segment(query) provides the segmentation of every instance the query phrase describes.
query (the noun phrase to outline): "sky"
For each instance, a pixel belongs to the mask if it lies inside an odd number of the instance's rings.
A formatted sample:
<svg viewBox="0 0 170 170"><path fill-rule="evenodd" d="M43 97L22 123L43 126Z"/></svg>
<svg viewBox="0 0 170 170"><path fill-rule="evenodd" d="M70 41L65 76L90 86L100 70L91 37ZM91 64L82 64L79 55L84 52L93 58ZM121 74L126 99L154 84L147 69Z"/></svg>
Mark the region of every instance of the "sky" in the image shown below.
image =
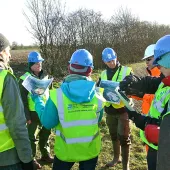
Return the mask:
<svg viewBox="0 0 170 170"><path fill-rule="evenodd" d="M139 20L144 20L153 22L155 21L160 24L163 24L170 25L170 10L169 8L170 4L170 0L163 0L159 1L153 0L61 0L61 2L65 2L66 6L66 10L67 12L71 12L81 8L93 9L94 11L98 12L100 11L103 15L103 17L107 19L111 17L114 13L117 10L121 7L126 8L128 8L134 15L139 17L141 19ZM25 8L25 1L27 0L0 0L0 23L1 21L0 28L0 33L2 33L8 38L11 43L15 41L19 44L30 45L34 43L34 39L33 39L31 34L27 31L26 27L28 23L23 15L23 11Z"/></svg>

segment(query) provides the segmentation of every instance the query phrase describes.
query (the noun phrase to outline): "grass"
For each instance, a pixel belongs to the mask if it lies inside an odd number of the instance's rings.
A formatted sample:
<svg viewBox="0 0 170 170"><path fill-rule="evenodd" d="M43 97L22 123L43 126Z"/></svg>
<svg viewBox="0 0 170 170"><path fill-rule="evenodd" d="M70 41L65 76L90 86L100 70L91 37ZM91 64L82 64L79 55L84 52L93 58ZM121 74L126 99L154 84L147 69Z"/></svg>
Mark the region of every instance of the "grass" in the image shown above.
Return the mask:
<svg viewBox="0 0 170 170"><path fill-rule="evenodd" d="M146 154L145 149L140 139L139 134L139 130L135 127L133 123L131 121L131 138L132 142L130 156L130 169L133 170L145 170L147 169L146 164ZM106 168L105 165L108 161L112 160L113 151L112 150L112 144L109 133L106 123L105 116L104 116L99 126L100 126L100 130L102 138L102 149L99 158L98 164L96 170L108 170L112 169L116 170L120 170L122 169L122 165L120 164L118 165L114 168ZM25 50L19 51L21 50L14 50L16 51L12 51L13 58L11 64L13 68L15 73L19 76L25 72L26 64L26 57L30 50ZM135 74L138 75L142 76L146 75L144 70L145 64L143 63L136 63L134 64L129 64L128 66L132 67ZM50 140L51 154L54 155L53 148L54 142L54 138L55 136L53 132L50 137ZM101 72L101 70L94 70L92 77L94 81L98 81L97 80ZM51 169L52 165L45 165L42 163L43 167L42 170L49 170ZM138 110L142 109L141 108L141 102L135 102L135 105ZM72 168L72 170L78 170L78 164L76 163ZM37 158L41 157L38 149ZM57 82L55 85L58 86Z"/></svg>

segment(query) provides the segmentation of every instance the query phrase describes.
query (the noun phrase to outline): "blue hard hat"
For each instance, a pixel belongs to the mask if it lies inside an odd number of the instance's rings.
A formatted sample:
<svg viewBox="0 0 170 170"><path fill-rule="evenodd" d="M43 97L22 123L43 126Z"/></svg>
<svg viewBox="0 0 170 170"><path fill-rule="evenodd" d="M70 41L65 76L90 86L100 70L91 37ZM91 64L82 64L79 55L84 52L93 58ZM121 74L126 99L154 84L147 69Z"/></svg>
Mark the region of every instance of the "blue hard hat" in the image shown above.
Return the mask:
<svg viewBox="0 0 170 170"><path fill-rule="evenodd" d="M102 59L104 62L108 62L117 58L117 56L115 52L112 48L105 48L102 52Z"/></svg>
<svg viewBox="0 0 170 170"><path fill-rule="evenodd" d="M34 62L35 63L44 61L45 60L41 57L40 53L39 53L35 51L31 52L28 54L28 62Z"/></svg>
<svg viewBox="0 0 170 170"><path fill-rule="evenodd" d="M73 53L69 62L70 64L74 64L83 66L92 67L93 69L93 58L89 51L88 51L85 49L79 49L77 50Z"/></svg>
<svg viewBox="0 0 170 170"><path fill-rule="evenodd" d="M154 60L153 64L154 64L156 65L158 60L160 60L162 56L170 52L170 35L166 35L162 37L156 42L156 43L154 51Z"/></svg>

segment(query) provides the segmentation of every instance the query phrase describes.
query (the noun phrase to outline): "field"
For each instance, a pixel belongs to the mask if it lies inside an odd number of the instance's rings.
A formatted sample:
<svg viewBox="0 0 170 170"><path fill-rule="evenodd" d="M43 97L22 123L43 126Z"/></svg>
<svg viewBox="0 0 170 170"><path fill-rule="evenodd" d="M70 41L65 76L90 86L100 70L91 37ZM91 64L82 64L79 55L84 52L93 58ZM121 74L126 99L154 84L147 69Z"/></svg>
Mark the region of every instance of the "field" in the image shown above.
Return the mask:
<svg viewBox="0 0 170 170"><path fill-rule="evenodd" d="M130 169L133 170L145 170L147 169L146 164L146 154L145 149L142 142L141 142L138 129L134 126L132 122L131 123L131 137L132 143L131 147L130 160ZM96 170L108 170L112 169L117 170L121 170L122 168L121 164L118 165L114 168L109 168L105 167L105 164L112 159L112 153L113 155L111 141L108 130L105 120L105 115L100 124L100 125L102 140L102 150L101 152ZM29 51L20 51L15 50L17 51L12 51L12 59L10 64L12 67L17 77L21 76L25 71L27 67L26 60L27 62L27 57L26 57ZM145 63L137 63L135 64L130 65L133 69L135 74L137 75L144 76ZM52 134L50 138L51 155L52 154L53 155L54 134ZM99 69L97 72L96 70L92 76L94 80L97 80L100 72ZM51 165L43 165L43 166L42 170L49 170L51 169ZM139 110L140 110L141 102L137 101L139 102L135 102L135 107ZM78 166L76 163L71 170L78 170ZM37 153L37 158L39 158L41 154Z"/></svg>

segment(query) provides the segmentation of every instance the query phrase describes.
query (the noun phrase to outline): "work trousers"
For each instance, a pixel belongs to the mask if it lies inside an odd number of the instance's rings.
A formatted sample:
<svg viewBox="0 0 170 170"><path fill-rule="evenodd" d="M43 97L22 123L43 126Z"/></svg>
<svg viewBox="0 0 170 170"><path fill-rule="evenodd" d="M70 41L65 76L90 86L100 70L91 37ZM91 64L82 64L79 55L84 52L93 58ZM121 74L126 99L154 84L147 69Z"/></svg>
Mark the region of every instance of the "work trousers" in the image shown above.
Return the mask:
<svg viewBox="0 0 170 170"><path fill-rule="evenodd" d="M125 112L121 112L120 114L118 110L117 113L115 108L115 112L107 114L106 117L106 122L109 129L109 131L111 138L112 142L115 141L119 140L120 141L120 145L122 146L126 146L131 144L130 137L130 130L128 114Z"/></svg>
<svg viewBox="0 0 170 170"><path fill-rule="evenodd" d="M18 163L17 164L5 166L0 166L0 170L22 170L21 165L22 164Z"/></svg>
<svg viewBox="0 0 170 170"><path fill-rule="evenodd" d="M71 170L71 169L75 162L67 162L59 160L55 155L54 159L53 168L52 170ZM98 158L99 157L95 157L95 158L85 161L80 161L79 164L79 170L95 170L97 164Z"/></svg>
<svg viewBox="0 0 170 170"><path fill-rule="evenodd" d="M48 139L51 133L51 130L49 130L42 126L39 120L38 116L36 112L30 112L31 114L31 119L32 123L27 126L28 130L29 137L31 144L33 157L35 157L36 153L36 142L38 141L40 151L42 156L47 156L49 153L49 148Z"/></svg>
<svg viewBox="0 0 170 170"><path fill-rule="evenodd" d="M156 170L157 158L157 150L153 149L154 148L149 147L147 155L147 158L148 170Z"/></svg>

